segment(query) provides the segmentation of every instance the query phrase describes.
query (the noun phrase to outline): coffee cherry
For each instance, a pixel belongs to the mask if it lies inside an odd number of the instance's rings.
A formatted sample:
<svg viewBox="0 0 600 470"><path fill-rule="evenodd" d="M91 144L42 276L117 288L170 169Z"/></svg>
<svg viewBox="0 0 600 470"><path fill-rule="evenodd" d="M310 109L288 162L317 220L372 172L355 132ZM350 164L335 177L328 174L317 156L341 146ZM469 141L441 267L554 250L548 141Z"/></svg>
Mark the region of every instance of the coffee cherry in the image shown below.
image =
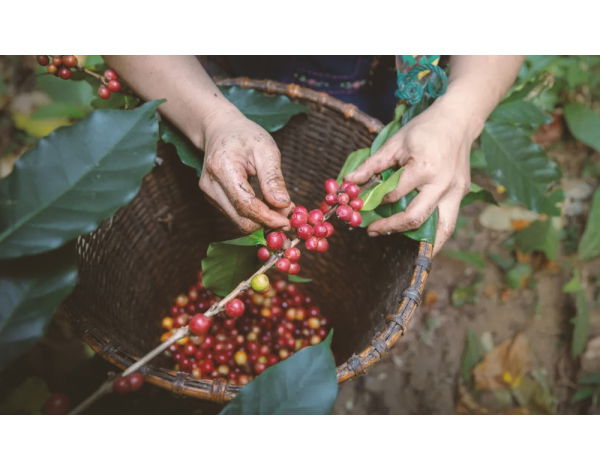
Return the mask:
<svg viewBox="0 0 600 470"><path fill-rule="evenodd" d="M351 215L351 217L348 223L349 225L353 227L357 227L361 225L362 221L362 215L358 212L354 211Z"/></svg>
<svg viewBox="0 0 600 470"><path fill-rule="evenodd" d="M269 259L271 255L269 251L266 247L262 246L258 249L257 254L257 258L258 256L259 260L265 262Z"/></svg>
<svg viewBox="0 0 600 470"><path fill-rule="evenodd" d="M111 92L106 86L102 85L98 88L98 96L103 99L107 99L110 98L111 94Z"/></svg>
<svg viewBox="0 0 600 470"><path fill-rule="evenodd" d="M344 193L341 193L337 195L337 202L340 204L348 204L350 200L350 198L348 194Z"/></svg>
<svg viewBox="0 0 600 470"><path fill-rule="evenodd" d="M326 193L330 194L335 193L338 189L338 184L336 180L331 178L328 178L324 183L324 189Z"/></svg>
<svg viewBox="0 0 600 470"><path fill-rule="evenodd" d="M336 204L338 202L338 198L336 194L335 193L333 194L327 194L324 199L325 203L331 206L332 205Z"/></svg>
<svg viewBox="0 0 600 470"><path fill-rule="evenodd" d="M257 362L254 366L254 370L256 374L256 375L260 375L266 369L267 365L267 364L261 362Z"/></svg>
<svg viewBox="0 0 600 470"><path fill-rule="evenodd" d="M71 70L65 67L60 67L58 73L59 77L63 79L69 79L72 75L72 74Z"/></svg>
<svg viewBox="0 0 600 470"><path fill-rule="evenodd" d="M349 199L354 199L358 197L361 191L359 186L355 184L351 184L347 186L345 190L346 194L351 198Z"/></svg>
<svg viewBox="0 0 600 470"><path fill-rule="evenodd" d="M141 373L137 372L133 372L126 377L128 379L129 383L129 387L132 392L139 390L142 386L144 382L144 377Z"/></svg>
<svg viewBox="0 0 600 470"><path fill-rule="evenodd" d="M200 363L200 372L201 370L203 376L205 376L211 374L215 369L214 365L212 361L213 360L206 359Z"/></svg>
<svg viewBox="0 0 600 470"><path fill-rule="evenodd" d="M161 324L163 328L167 330L171 330L173 327L173 318L171 317L164 317L162 320Z"/></svg>
<svg viewBox="0 0 600 470"><path fill-rule="evenodd" d="M324 238L320 238L322 239L318 239L317 245L316 247L316 251L322 253L326 252L329 248L329 244L327 240Z"/></svg>
<svg viewBox="0 0 600 470"><path fill-rule="evenodd" d="M175 302L177 306L182 307L186 306L189 300L187 296L183 295L179 295L176 299Z"/></svg>
<svg viewBox="0 0 600 470"><path fill-rule="evenodd" d="M212 318L208 317L203 314L197 314L192 317L189 323L189 328L191 332L197 335L202 335L208 332L208 331L212 325Z"/></svg>
<svg viewBox="0 0 600 470"><path fill-rule="evenodd" d="M234 299L226 303L225 308L225 314L230 317L235 318L239 317L243 315L245 310L245 306L243 302L239 299Z"/></svg>
<svg viewBox="0 0 600 470"><path fill-rule="evenodd" d="M57 65L56 67L54 64L49 64L47 68L47 71L49 74L56 75L58 71Z"/></svg>
<svg viewBox="0 0 600 470"><path fill-rule="evenodd" d="M119 394L123 394L127 393L131 391L130 384L129 380L125 377L121 376L119 376L113 380L113 390L114 392Z"/></svg>
<svg viewBox="0 0 600 470"><path fill-rule="evenodd" d="M217 369L218 374L223 375L221 376L226 376L229 374L230 370L229 366L225 364L221 364Z"/></svg>
<svg viewBox="0 0 600 470"><path fill-rule="evenodd" d="M278 259L275 264L276 269L281 272L286 274L289 270L290 264L291 264L289 259L288 259L284 257L279 259Z"/></svg>
<svg viewBox="0 0 600 470"><path fill-rule="evenodd" d="M270 286L269 279L267 275L263 274L256 274L251 280L251 287L254 291L258 292L262 292L267 290Z"/></svg>
<svg viewBox="0 0 600 470"><path fill-rule="evenodd" d="M297 228L297 235L300 239L304 240L308 240L313 234L314 231L312 226L307 224L304 224Z"/></svg>
<svg viewBox="0 0 600 470"><path fill-rule="evenodd" d="M111 92L116 92L120 91L121 87L121 83L117 80L110 80L107 84L107 86Z"/></svg>
<svg viewBox="0 0 600 470"><path fill-rule="evenodd" d="M340 205L336 210L336 214L339 219L345 221L349 221L352 216L353 210L347 205Z"/></svg>
<svg viewBox="0 0 600 470"><path fill-rule="evenodd" d="M67 55L63 56L63 65L67 66L68 67L73 67L77 66L78 62L76 56L72 55Z"/></svg>
<svg viewBox="0 0 600 470"><path fill-rule="evenodd" d="M59 67L61 64L62 66L62 56L53 56L52 63L54 66Z"/></svg>
<svg viewBox="0 0 600 470"><path fill-rule="evenodd" d="M318 248L317 247L319 240L318 238L313 236L306 240L305 245L308 251L314 251Z"/></svg>
<svg viewBox="0 0 600 470"><path fill-rule="evenodd" d="M319 209L323 214L327 213L330 209L330 207L327 203L327 202L324 201L320 204Z"/></svg>
<svg viewBox="0 0 600 470"><path fill-rule="evenodd" d="M311 345L315 345L320 343L322 338L318 335L314 335L310 337L310 343Z"/></svg>
<svg viewBox="0 0 600 470"><path fill-rule="evenodd" d="M290 220L290 224L293 228L297 228L304 224L306 224L308 219L307 218L307 214L306 214L302 212L296 212L291 215Z"/></svg>
<svg viewBox="0 0 600 470"><path fill-rule="evenodd" d="M295 275L299 273L301 269L300 264L293 262L295 263L291 263L288 272L288 274Z"/></svg>
<svg viewBox="0 0 600 470"><path fill-rule="evenodd" d="M323 220L324 215L322 211L317 209L310 211L308 215L308 222L313 226L322 222Z"/></svg>
<svg viewBox="0 0 600 470"><path fill-rule="evenodd" d="M280 359L283 360L287 359L289 356L290 355L288 350L284 348L283 348L279 350L278 353Z"/></svg>
<svg viewBox="0 0 600 470"><path fill-rule="evenodd" d="M49 396L46 401L43 408L43 413L50 415L60 415L67 414L70 407L70 401L67 395L58 393L54 393ZM46 55L41 57L47 57Z"/></svg>
<svg viewBox="0 0 600 470"><path fill-rule="evenodd" d="M108 69L104 72L104 76L108 81L112 80L116 80L118 79L118 75L117 74L114 70L110 69Z"/></svg>
<svg viewBox="0 0 600 470"><path fill-rule="evenodd" d="M197 351L197 347L192 343L187 343L183 348L183 353L188 356L194 356Z"/></svg>
<svg viewBox="0 0 600 470"><path fill-rule="evenodd" d="M318 329L320 326L320 321L318 318L314 317L310 317L307 321L307 326L312 329Z"/></svg>
<svg viewBox="0 0 600 470"><path fill-rule="evenodd" d="M284 253L284 257L291 261L291 262L295 262L299 260L301 256L301 251L296 247L292 247L287 249Z"/></svg>
<svg viewBox="0 0 600 470"><path fill-rule="evenodd" d="M364 203L362 199L358 198L351 200L349 204L352 209L356 211L360 211L362 208Z"/></svg>
<svg viewBox="0 0 600 470"><path fill-rule="evenodd" d="M48 56L46 55L38 55L36 58L39 65L43 66L47 66L48 65L50 61Z"/></svg>
<svg viewBox="0 0 600 470"><path fill-rule="evenodd" d="M318 237L319 238L323 238L327 237L328 231L328 229L323 222L315 225L313 229L314 231L314 236Z"/></svg>
<svg viewBox="0 0 600 470"><path fill-rule="evenodd" d="M282 232L270 232L266 237L266 241L268 249L272 251L276 251L282 248L284 242L286 238Z"/></svg>
<svg viewBox="0 0 600 470"><path fill-rule="evenodd" d="M340 191L345 192L346 192L346 190L351 183L347 181L343 181L340 187Z"/></svg>
<svg viewBox="0 0 600 470"><path fill-rule="evenodd" d="M326 227L327 231L327 235L326 233L325 237L328 238L333 235L335 231L334 227L331 223L326 221L322 224Z"/></svg>

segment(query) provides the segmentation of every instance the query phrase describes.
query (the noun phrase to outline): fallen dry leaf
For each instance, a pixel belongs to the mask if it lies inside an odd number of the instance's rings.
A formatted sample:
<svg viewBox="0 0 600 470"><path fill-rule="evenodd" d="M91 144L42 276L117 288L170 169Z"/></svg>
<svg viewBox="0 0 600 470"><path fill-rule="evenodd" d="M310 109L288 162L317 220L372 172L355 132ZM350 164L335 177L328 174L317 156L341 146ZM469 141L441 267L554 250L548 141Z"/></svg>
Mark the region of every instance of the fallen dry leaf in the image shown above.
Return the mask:
<svg viewBox="0 0 600 470"><path fill-rule="evenodd" d="M436 304L438 300L438 296L436 292L432 290L428 290L425 294L423 304L426 307L430 307Z"/></svg>
<svg viewBox="0 0 600 470"><path fill-rule="evenodd" d="M498 287L492 284L487 284L483 289L483 295L488 298L496 298L498 293Z"/></svg>
<svg viewBox="0 0 600 470"><path fill-rule="evenodd" d="M538 214L532 211L516 206L501 205L501 206L490 205L483 210L479 217L479 222L486 228L497 231L513 231L514 229L512 225L513 220L533 222L539 218Z"/></svg>
<svg viewBox="0 0 600 470"><path fill-rule="evenodd" d="M500 301L502 302L506 302L511 299L512 294L512 290L510 289L503 289L500 295Z"/></svg>
<svg viewBox="0 0 600 470"><path fill-rule="evenodd" d="M516 336L503 342L497 347L487 353L482 361L474 368L473 373L475 380L475 387L479 390L493 390L501 388L510 388L517 387L520 383L522 377L530 368L528 341L523 333L518 333Z"/></svg>

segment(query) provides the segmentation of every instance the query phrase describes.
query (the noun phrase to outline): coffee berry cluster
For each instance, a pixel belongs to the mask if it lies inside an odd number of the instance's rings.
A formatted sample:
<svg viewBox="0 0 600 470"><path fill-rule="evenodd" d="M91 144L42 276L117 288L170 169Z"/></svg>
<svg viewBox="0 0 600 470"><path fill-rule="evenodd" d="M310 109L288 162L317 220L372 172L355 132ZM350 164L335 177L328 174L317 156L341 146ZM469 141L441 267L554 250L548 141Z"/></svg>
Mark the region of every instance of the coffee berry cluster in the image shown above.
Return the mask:
<svg viewBox="0 0 600 470"><path fill-rule="evenodd" d="M79 69L78 64L78 58L74 55L56 55L52 56L44 55L40 55L36 57L39 64L46 67L48 73L59 77L65 80L71 78L73 69ZM100 85L97 91L98 96L103 99L107 99L111 97L112 92L117 92L121 90L122 86L117 74L113 69L107 69L101 76L94 72L86 71L100 80Z"/></svg>
<svg viewBox="0 0 600 470"><path fill-rule="evenodd" d="M115 378L113 382L113 392L120 394L124 394L137 391L141 388L144 382L144 377L141 373L137 372L133 372L125 376L120 375Z"/></svg>
<svg viewBox="0 0 600 470"><path fill-rule="evenodd" d="M171 345L166 352L173 360L175 369L190 373L197 379L222 377L235 384L244 385L261 373L268 367L288 358L295 352L307 346L317 344L326 337L329 323L311 297L302 293L298 286L281 279L271 284L267 275L259 274L251 278L251 288L226 304L223 315L208 317L203 314L219 299L202 285L201 272L198 280L186 293L177 296L168 316L162 318L162 326L166 331L161 338L163 342L169 339L177 328L188 325L191 334Z"/></svg>

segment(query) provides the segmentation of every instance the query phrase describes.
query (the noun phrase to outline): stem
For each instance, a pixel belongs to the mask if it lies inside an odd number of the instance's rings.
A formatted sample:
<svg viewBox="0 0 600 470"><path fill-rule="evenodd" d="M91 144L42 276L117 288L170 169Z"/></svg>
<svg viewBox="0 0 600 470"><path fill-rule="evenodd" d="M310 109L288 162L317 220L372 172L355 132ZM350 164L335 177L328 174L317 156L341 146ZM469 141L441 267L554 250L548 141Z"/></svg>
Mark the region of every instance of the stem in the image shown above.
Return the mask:
<svg viewBox="0 0 600 470"><path fill-rule="evenodd" d="M77 66L78 70L89 75L98 79L103 85L104 83L104 77L101 75L86 68L82 66Z"/></svg>

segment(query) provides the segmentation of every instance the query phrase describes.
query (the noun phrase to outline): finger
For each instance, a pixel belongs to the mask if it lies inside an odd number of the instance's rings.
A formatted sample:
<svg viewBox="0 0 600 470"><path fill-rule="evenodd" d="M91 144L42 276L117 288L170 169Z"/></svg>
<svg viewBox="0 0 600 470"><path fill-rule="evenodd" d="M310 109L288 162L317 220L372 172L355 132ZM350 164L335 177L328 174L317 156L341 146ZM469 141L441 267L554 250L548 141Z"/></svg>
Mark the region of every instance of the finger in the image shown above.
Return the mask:
<svg viewBox="0 0 600 470"><path fill-rule="evenodd" d="M257 223L271 227L289 229L289 222L287 218L276 212L268 208L261 200L257 198L252 188L247 179L247 176L243 170L229 167L224 169L224 173L227 177L219 177L217 180L237 212L240 216L245 217Z"/></svg>
<svg viewBox="0 0 600 470"><path fill-rule="evenodd" d="M438 207L439 211L438 223L433 254L434 257L441 249L454 232L456 225L456 221L459 213L461 200L461 196L447 196L441 200Z"/></svg>
<svg viewBox="0 0 600 470"><path fill-rule="evenodd" d="M412 191L412 190L423 186L427 181L425 175L414 170L413 166L409 164L405 168L400 177L399 182L395 189L385 196L382 202L387 203L395 202Z"/></svg>
<svg viewBox="0 0 600 470"><path fill-rule="evenodd" d="M229 217L236 226L244 233L250 233L258 229L260 225L245 217L241 217L237 212L218 183L207 183L206 185L202 185L201 188L210 202L222 212Z"/></svg>
<svg viewBox="0 0 600 470"><path fill-rule="evenodd" d="M436 207L444 191L437 187L428 185L423 187L421 191L410 203L406 210L387 218L378 220L372 223L368 228L368 232L370 236L374 236L388 234L395 232L403 232L417 229L426 221Z"/></svg>
<svg viewBox="0 0 600 470"><path fill-rule="evenodd" d="M364 183L370 179L374 174L379 173L397 163L403 159L402 150L402 146L398 141L391 142L387 141L375 154L370 157L354 171L347 175L345 179L353 183L360 184Z"/></svg>
<svg viewBox="0 0 600 470"><path fill-rule="evenodd" d="M263 154L258 155L255 153L254 158L256 167L256 171L261 190L267 202L273 206L280 209L290 206L291 200L285 184L281 169L280 153L275 149L269 149Z"/></svg>

